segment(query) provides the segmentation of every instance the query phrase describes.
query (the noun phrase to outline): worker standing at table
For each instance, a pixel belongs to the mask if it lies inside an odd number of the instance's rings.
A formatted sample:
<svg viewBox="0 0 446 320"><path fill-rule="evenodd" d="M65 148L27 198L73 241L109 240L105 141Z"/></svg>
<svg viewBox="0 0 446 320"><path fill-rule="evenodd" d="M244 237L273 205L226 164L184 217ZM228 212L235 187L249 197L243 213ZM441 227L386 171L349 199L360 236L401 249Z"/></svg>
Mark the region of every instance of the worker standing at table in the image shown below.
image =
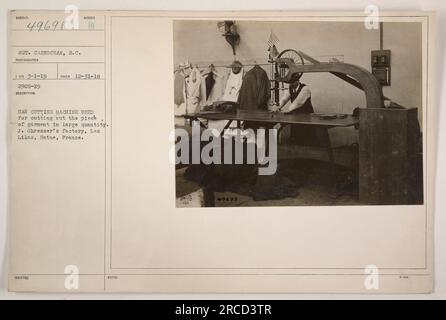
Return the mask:
<svg viewBox="0 0 446 320"><path fill-rule="evenodd" d="M278 107L275 111L281 112L287 114L303 114L301 113L309 114L314 113L314 110L311 99L311 92L308 85L301 82L300 81L302 74L296 73L292 76L292 81L289 86L289 89L281 99ZM290 140L292 143L302 145L314 145L318 142L317 136L317 132L312 128L295 125L291 126Z"/></svg>
<svg viewBox="0 0 446 320"><path fill-rule="evenodd" d="M314 111L313 106L311 100L311 92L308 86L304 83L300 82L301 74L295 73L293 76L293 82L289 86L289 90L285 93L284 97L280 100L279 105L278 111L285 113L313 113Z"/></svg>

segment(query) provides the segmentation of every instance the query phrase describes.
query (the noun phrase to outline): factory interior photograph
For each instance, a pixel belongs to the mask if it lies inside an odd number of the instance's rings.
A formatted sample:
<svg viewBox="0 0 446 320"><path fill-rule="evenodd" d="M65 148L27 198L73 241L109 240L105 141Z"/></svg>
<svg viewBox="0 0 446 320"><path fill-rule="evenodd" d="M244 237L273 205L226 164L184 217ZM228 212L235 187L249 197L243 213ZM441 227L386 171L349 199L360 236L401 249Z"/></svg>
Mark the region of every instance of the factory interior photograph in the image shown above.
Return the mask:
<svg viewBox="0 0 446 320"><path fill-rule="evenodd" d="M175 20L173 27L173 53L176 207L241 207L373 205L415 205L423 203L423 121L425 108L423 80L426 76L423 66L424 49L422 24L418 22L380 22L376 25L368 25L361 21L331 21Z"/></svg>

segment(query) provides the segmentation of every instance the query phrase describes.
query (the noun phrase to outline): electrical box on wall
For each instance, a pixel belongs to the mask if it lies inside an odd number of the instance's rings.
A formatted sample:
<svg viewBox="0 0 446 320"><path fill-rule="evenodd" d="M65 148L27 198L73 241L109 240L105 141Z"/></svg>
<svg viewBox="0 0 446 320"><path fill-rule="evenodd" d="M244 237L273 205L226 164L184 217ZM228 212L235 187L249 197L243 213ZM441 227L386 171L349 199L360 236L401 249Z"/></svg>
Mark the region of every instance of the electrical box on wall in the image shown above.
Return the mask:
<svg viewBox="0 0 446 320"><path fill-rule="evenodd" d="M371 64L372 72L380 83L381 85L385 86L389 86L391 82L391 75L390 54L390 50L372 50L371 53Z"/></svg>

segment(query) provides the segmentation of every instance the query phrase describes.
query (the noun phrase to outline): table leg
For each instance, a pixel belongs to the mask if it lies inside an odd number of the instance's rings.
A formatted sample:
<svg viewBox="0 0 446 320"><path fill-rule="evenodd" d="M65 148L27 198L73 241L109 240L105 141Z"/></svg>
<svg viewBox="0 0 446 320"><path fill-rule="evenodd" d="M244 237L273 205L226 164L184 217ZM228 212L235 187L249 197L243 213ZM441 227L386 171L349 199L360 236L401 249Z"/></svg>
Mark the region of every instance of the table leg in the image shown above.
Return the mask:
<svg viewBox="0 0 446 320"><path fill-rule="evenodd" d="M332 178L334 181L334 183L330 197L333 198L338 198L341 194L341 192L338 187L338 176L337 172L336 167L333 150L327 128L319 128L318 132L320 136L322 144L323 144L327 151L328 156L330 165L330 170Z"/></svg>

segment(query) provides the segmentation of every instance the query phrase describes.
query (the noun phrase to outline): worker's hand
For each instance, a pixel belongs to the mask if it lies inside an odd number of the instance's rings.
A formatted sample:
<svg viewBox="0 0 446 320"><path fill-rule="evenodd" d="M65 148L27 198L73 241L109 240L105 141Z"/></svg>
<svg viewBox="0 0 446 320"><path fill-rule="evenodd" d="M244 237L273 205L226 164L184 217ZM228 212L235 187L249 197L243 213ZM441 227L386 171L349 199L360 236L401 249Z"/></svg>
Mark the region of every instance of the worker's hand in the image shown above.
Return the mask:
<svg viewBox="0 0 446 320"><path fill-rule="evenodd" d="M270 106L269 111L272 112L278 112L280 108L277 104L273 104L275 105Z"/></svg>
<svg viewBox="0 0 446 320"><path fill-rule="evenodd" d="M288 113L289 112L287 108L284 107L280 109L279 108L279 112L284 113Z"/></svg>

